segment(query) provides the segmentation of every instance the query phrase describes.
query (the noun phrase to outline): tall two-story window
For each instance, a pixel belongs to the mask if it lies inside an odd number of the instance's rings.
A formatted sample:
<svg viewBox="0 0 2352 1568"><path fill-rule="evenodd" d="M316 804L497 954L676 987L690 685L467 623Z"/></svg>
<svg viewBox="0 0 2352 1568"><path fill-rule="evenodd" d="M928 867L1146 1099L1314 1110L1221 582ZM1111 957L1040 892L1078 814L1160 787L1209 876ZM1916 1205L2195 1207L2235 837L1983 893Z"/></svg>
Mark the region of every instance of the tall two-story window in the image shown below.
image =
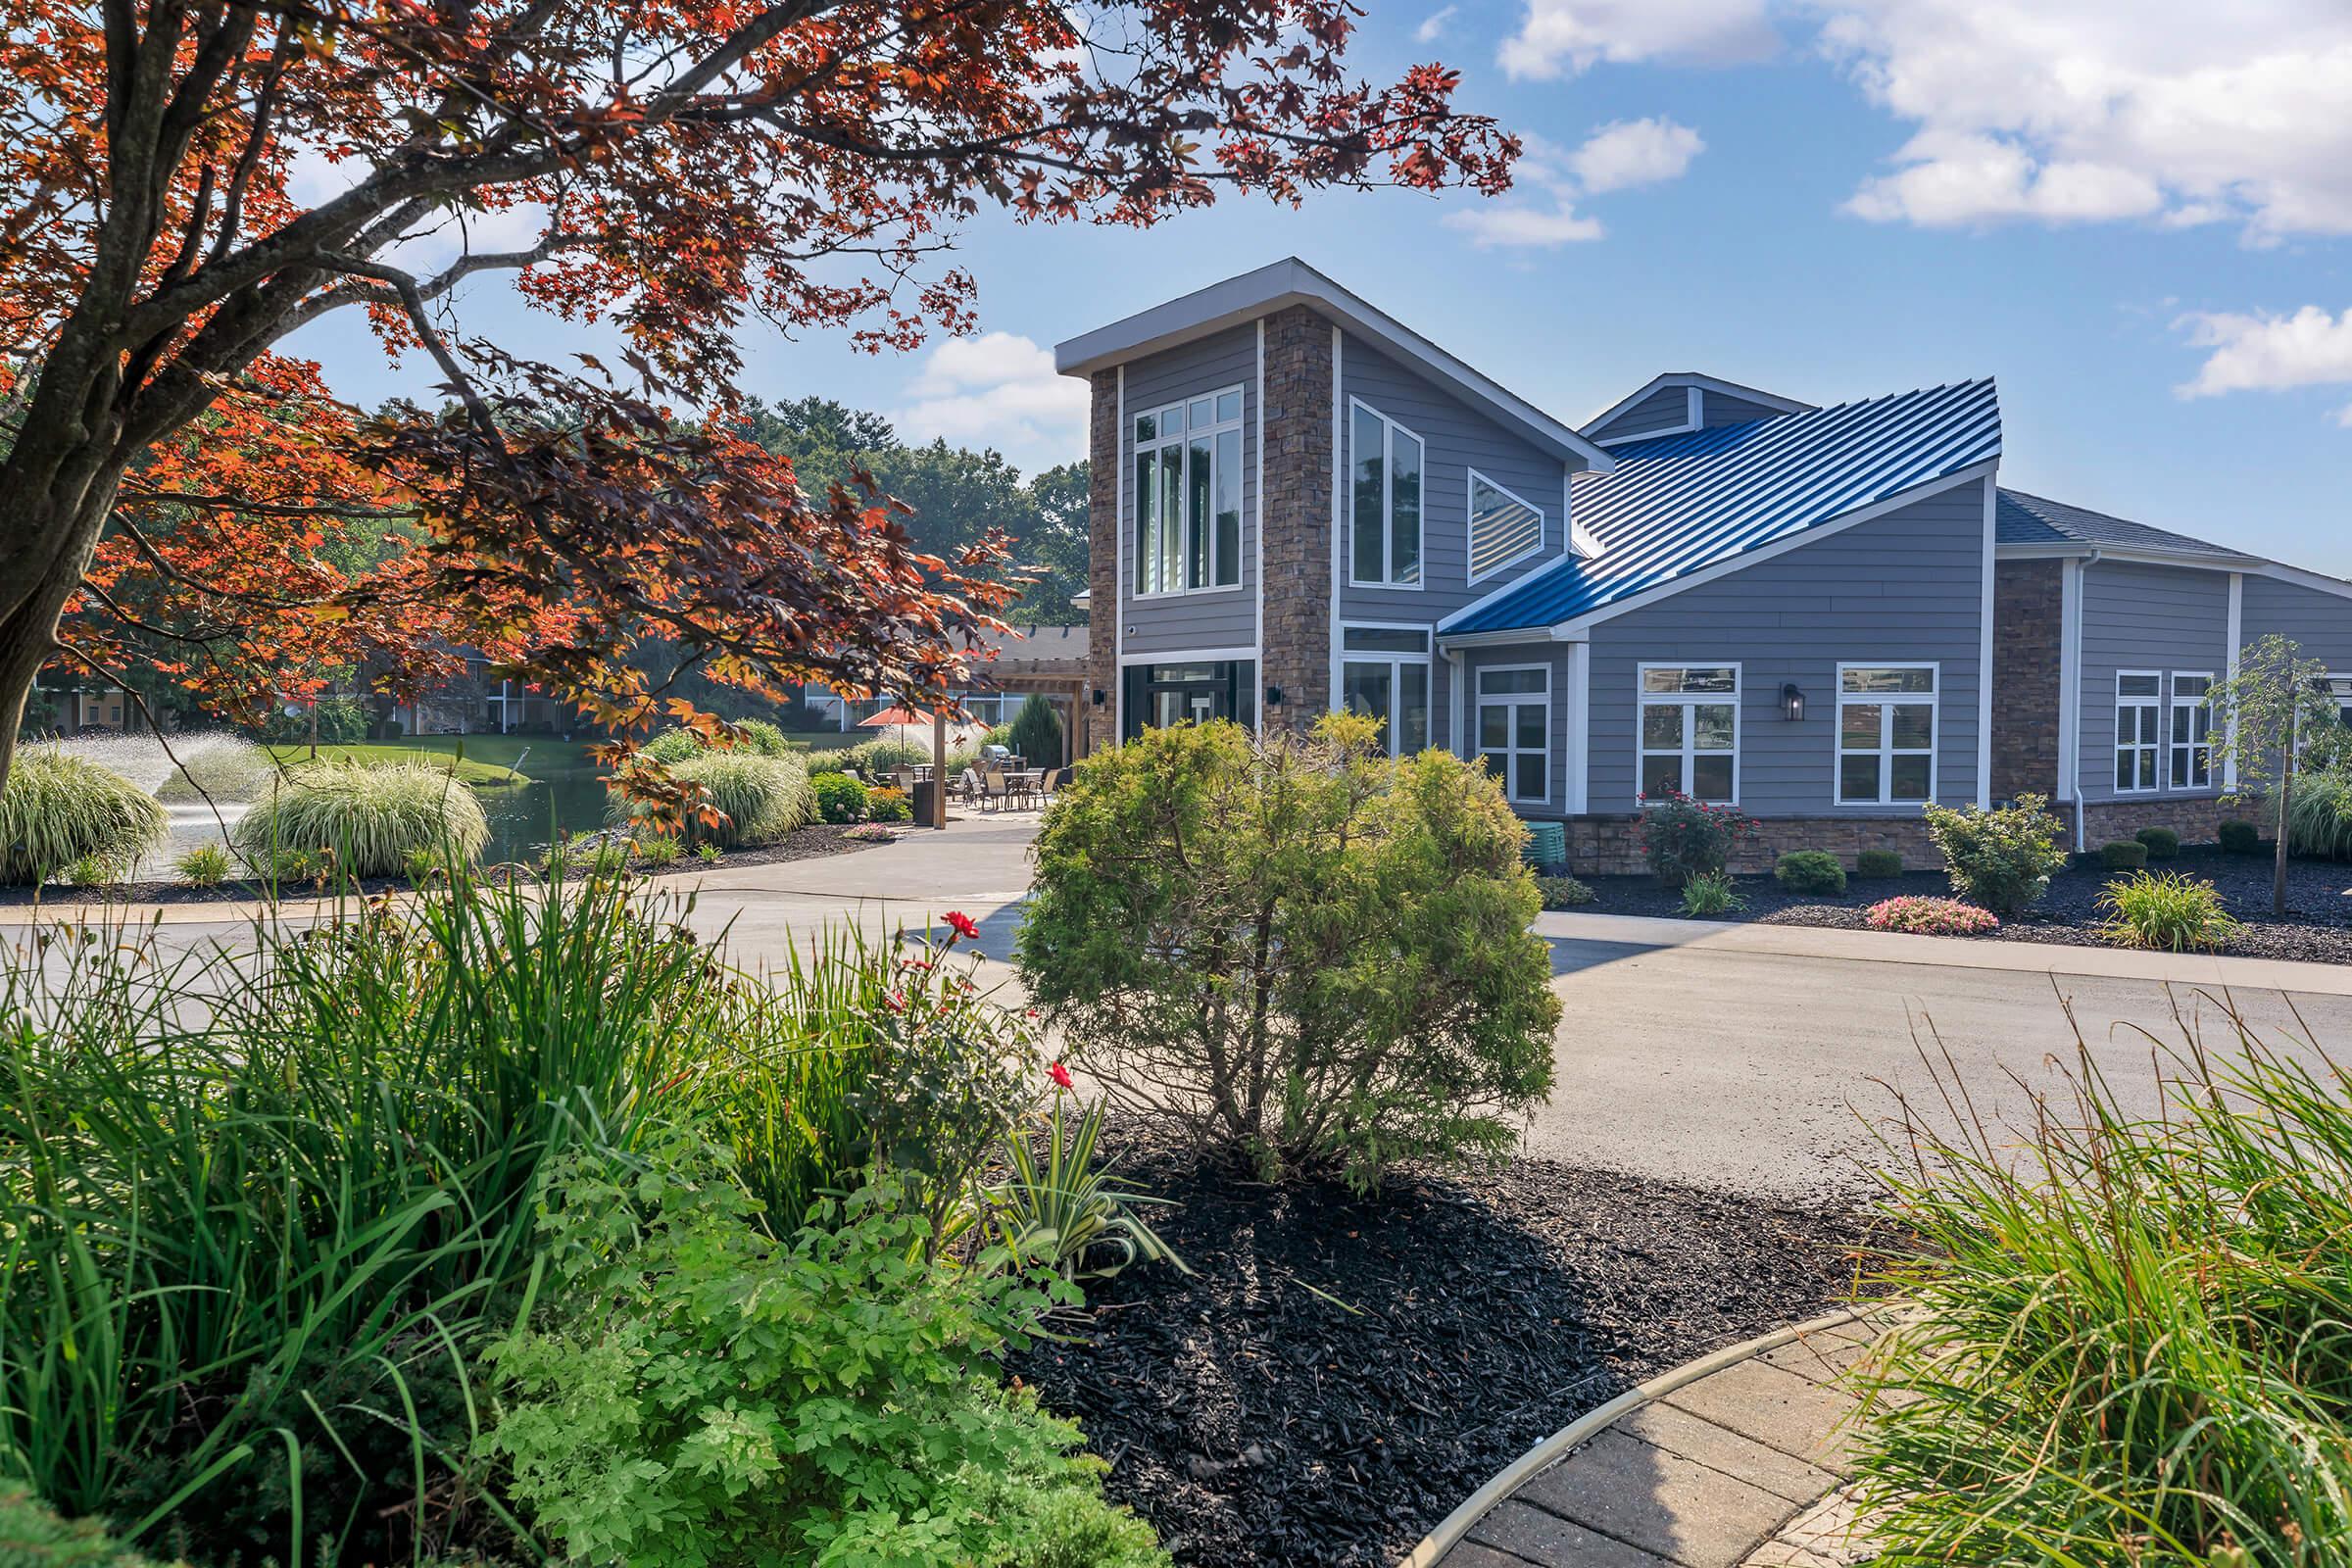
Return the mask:
<svg viewBox="0 0 2352 1568"><path fill-rule="evenodd" d="M1502 781L1507 799L1541 804L1549 798L1549 671L1545 665L1487 667L1478 671L1475 705L1477 748L1484 765Z"/></svg>
<svg viewBox="0 0 2352 1568"><path fill-rule="evenodd" d="M1937 667L1933 664L1840 665L1838 675L1838 803L1890 805L1928 802L1935 797L1937 713Z"/></svg>
<svg viewBox="0 0 2352 1568"><path fill-rule="evenodd" d="M2118 672L2115 727L2116 788L2119 793L2150 792L2159 789L2159 756L2162 745L2162 675L2156 672Z"/></svg>
<svg viewBox="0 0 2352 1568"><path fill-rule="evenodd" d="M1392 756L1407 758L1426 750L1430 742L1430 632L1425 628L1350 625L1342 630L1342 688L1346 709L1383 720L1382 738Z"/></svg>
<svg viewBox="0 0 2352 1568"><path fill-rule="evenodd" d="M1136 592L1140 595L1185 592L1239 585L1241 549L1243 394L1238 387L1173 404L1136 416L1134 428L1134 471Z"/></svg>
<svg viewBox="0 0 2352 1568"><path fill-rule="evenodd" d="M1469 529L1468 550L1468 578L1473 583L1543 548L1545 518L1544 511L1472 468L1468 473Z"/></svg>
<svg viewBox="0 0 2352 1568"><path fill-rule="evenodd" d="M1740 666L1728 664L1640 666L1639 789L1644 800L1657 800L1674 791L1711 804L1737 801Z"/></svg>
<svg viewBox="0 0 2352 1568"><path fill-rule="evenodd" d="M1350 401L1349 514L1351 521L1350 581L1371 586L1419 586L1422 580L1422 486L1425 450L1421 438L1365 404Z"/></svg>
<svg viewBox="0 0 2352 1568"><path fill-rule="evenodd" d="M2213 677L2208 673L2173 673L2168 778L2174 789L2203 789L2211 786L2211 744L2212 710L2208 701Z"/></svg>

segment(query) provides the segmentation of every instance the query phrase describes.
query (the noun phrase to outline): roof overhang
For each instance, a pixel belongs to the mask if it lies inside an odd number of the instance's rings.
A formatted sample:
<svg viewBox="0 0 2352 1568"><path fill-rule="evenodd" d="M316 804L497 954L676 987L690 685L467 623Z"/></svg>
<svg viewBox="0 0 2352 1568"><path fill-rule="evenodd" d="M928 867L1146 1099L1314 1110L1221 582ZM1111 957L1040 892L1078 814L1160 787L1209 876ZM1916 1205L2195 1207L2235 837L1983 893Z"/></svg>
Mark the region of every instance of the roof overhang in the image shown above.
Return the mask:
<svg viewBox="0 0 2352 1568"><path fill-rule="evenodd" d="M2271 564L2241 555L2160 550L2069 540L2026 543L1995 543L1996 560L2086 559L2095 556L2100 560L2247 573L2266 573Z"/></svg>
<svg viewBox="0 0 2352 1568"><path fill-rule="evenodd" d="M1615 466L1607 451L1293 256L1220 282L1056 344L1055 364L1058 373L1080 377L1237 326L1293 305L1303 305L1386 349L1563 462L1576 462L1604 473Z"/></svg>

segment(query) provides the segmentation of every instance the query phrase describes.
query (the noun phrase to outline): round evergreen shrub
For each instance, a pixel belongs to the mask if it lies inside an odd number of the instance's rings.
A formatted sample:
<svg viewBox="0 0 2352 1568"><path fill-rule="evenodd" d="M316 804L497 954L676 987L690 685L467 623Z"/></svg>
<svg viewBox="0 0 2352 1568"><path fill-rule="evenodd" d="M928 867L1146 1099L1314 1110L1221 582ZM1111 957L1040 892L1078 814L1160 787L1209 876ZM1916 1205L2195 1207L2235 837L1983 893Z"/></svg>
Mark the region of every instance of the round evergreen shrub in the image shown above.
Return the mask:
<svg viewBox="0 0 2352 1568"><path fill-rule="evenodd" d="M272 784L232 829L232 843L248 861L258 866L277 863L283 855L332 857L331 864L344 876L372 877L403 874L415 850L440 852L447 859L471 860L489 838L486 817L472 790L438 766L412 764L369 766L322 761L303 767Z"/></svg>
<svg viewBox="0 0 2352 1568"><path fill-rule="evenodd" d="M168 816L161 805L127 778L92 760L55 747L20 748L0 797L0 882L36 885L87 859L124 876L164 836Z"/></svg>
<svg viewBox="0 0 2352 1568"><path fill-rule="evenodd" d="M744 733L742 742L736 749L757 756L774 758L792 755L795 750L778 725L766 719L753 718L741 721L739 726Z"/></svg>
<svg viewBox="0 0 2352 1568"><path fill-rule="evenodd" d="M670 727L654 736L642 750L648 758L670 766L684 762L704 753L706 749L701 737L692 731L681 727Z"/></svg>
<svg viewBox="0 0 2352 1568"><path fill-rule="evenodd" d="M2134 870L2144 867L2149 858L2148 845L2136 840L2109 841L2099 851L2101 860L2105 867L2112 870Z"/></svg>
<svg viewBox="0 0 2352 1568"><path fill-rule="evenodd" d="M2221 823L2219 831L2219 842L2224 852L2235 855L2256 855L2261 853L2261 837L2259 828L2252 822L2240 819L2233 819Z"/></svg>
<svg viewBox="0 0 2352 1568"><path fill-rule="evenodd" d="M1062 734L1061 723L1053 707L1042 695L1031 694L1019 710L1011 723L1011 749L1033 767L1058 766L1062 756Z"/></svg>
<svg viewBox="0 0 2352 1568"><path fill-rule="evenodd" d="M2012 915L2035 904L2046 892L2050 878L2069 862L2061 844L2065 826L2047 810L2047 797L2029 793L2007 807L1983 811L1972 806L1953 809L1931 802L1922 808L1930 836L1942 856L1953 891L1974 904L2000 915Z"/></svg>
<svg viewBox="0 0 2352 1568"><path fill-rule="evenodd" d="M1537 882L1544 909L1556 910L1589 905L1596 901L1597 896L1589 884L1570 874L1539 875Z"/></svg>
<svg viewBox="0 0 2352 1568"><path fill-rule="evenodd" d="M817 777L812 785L816 808L823 822L835 824L856 823L866 819L870 808L869 792L859 780L841 773L829 773Z"/></svg>
<svg viewBox="0 0 2352 1568"><path fill-rule="evenodd" d="M2145 847L2149 860L2165 860L2177 858L2180 847L2180 836L2176 830L2163 826L2152 825L2140 828L2133 837Z"/></svg>
<svg viewBox="0 0 2352 1568"><path fill-rule="evenodd" d="M1805 850L1784 853L1777 860L1773 874L1784 890L1798 893L1841 894L1845 890L1847 878L1844 869L1835 855L1825 851Z"/></svg>
<svg viewBox="0 0 2352 1568"><path fill-rule="evenodd" d="M1889 849L1869 849L1860 852L1857 858L1855 873L1859 877L1877 879L1900 877L1905 869L1899 852Z"/></svg>

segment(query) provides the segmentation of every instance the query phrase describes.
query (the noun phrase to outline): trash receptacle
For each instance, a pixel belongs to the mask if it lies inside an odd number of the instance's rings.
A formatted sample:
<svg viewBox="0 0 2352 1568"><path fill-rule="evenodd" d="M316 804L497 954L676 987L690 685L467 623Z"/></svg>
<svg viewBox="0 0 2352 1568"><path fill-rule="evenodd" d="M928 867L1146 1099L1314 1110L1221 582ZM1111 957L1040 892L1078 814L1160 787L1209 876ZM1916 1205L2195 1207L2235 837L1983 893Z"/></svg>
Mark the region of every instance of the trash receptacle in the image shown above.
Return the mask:
<svg viewBox="0 0 2352 1568"><path fill-rule="evenodd" d="M933 827L937 821L934 804L939 786L937 781L929 779L918 779L913 782L911 803L914 822L918 827Z"/></svg>

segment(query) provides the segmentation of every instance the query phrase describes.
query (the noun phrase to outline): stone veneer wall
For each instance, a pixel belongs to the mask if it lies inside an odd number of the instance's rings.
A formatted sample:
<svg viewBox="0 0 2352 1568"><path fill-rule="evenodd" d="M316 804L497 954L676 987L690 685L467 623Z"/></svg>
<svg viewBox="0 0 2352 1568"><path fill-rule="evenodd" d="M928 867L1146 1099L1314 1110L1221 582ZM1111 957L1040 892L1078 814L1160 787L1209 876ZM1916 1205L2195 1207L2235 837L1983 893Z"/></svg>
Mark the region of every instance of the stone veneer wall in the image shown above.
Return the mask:
<svg viewBox="0 0 2352 1568"><path fill-rule="evenodd" d="M1090 442L1090 602L1085 702L1086 754L1116 744L1117 672L1120 431L1119 426L1119 371L1114 368L1094 372L1091 378Z"/></svg>
<svg viewBox="0 0 2352 1568"><path fill-rule="evenodd" d="M2162 826L2174 829L2185 844L2210 844L2218 841L2218 824L2230 815L2261 820L2257 803L2245 802L2227 811L2218 799L2211 797L2156 797L2145 799L2082 804L2083 842L2086 852L2095 852L2106 842L2132 839L2141 827Z"/></svg>
<svg viewBox="0 0 2352 1568"><path fill-rule="evenodd" d="M1933 869L1942 864L1919 817L1790 817L1760 819L1732 859L1729 869L1740 874L1769 873L1781 854L1795 850L1824 850L1835 854L1850 872L1861 851L1891 848L1902 857L1906 869ZM1646 873L1648 867L1642 844L1640 817L1631 813L1569 818L1566 823L1570 863L1575 872L1607 875Z"/></svg>
<svg viewBox="0 0 2352 1568"><path fill-rule="evenodd" d="M1261 498L1263 685L1282 689L1284 702L1263 709L1264 725L1302 729L1329 706L1332 568L1333 361L1332 324L1303 306L1293 306L1265 318L1263 494Z"/></svg>
<svg viewBox="0 0 2352 1568"><path fill-rule="evenodd" d="M2013 799L2030 792L2055 797L2060 772L2059 729L2064 564L2056 559L2002 562L1996 564L1993 663L1993 716L1990 793L1994 800Z"/></svg>

